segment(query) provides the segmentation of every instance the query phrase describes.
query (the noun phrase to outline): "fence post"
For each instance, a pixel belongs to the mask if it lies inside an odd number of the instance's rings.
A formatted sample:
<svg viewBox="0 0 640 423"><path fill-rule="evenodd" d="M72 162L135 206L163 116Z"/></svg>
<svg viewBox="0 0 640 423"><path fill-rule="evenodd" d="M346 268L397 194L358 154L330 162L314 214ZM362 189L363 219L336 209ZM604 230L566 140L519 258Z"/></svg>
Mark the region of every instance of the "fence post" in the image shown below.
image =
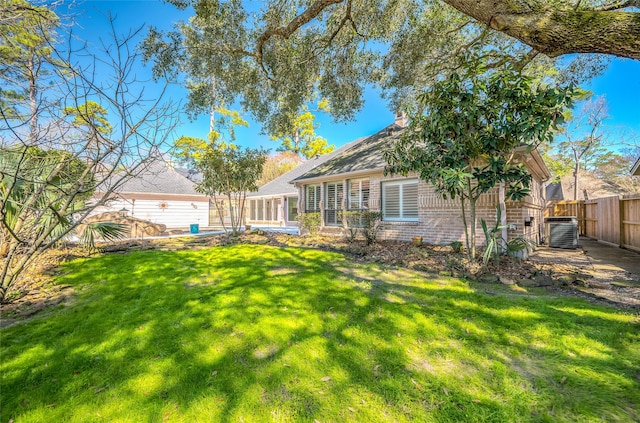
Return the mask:
<svg viewBox="0 0 640 423"><path fill-rule="evenodd" d="M619 198L619 212L620 232L619 241L621 249L625 245L625 241L624 236L625 236L624 219L625 221L624 212L624 200L623 198Z"/></svg>

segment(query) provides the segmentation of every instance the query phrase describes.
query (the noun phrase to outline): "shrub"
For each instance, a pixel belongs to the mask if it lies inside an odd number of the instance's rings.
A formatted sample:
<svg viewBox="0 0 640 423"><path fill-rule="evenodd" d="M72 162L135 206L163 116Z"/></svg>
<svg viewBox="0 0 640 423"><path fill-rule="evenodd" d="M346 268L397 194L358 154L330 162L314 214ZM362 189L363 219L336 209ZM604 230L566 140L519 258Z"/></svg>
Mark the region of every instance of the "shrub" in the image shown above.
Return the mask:
<svg viewBox="0 0 640 423"><path fill-rule="evenodd" d="M518 258L522 258L522 252L526 250L528 252L534 249L536 244L531 240L521 237L517 237L510 240L506 243L507 254L512 257Z"/></svg>
<svg viewBox="0 0 640 423"><path fill-rule="evenodd" d="M353 242L357 237L358 233L362 226L361 221L361 212L357 211L348 211L341 214L341 228L344 234L345 238L348 242Z"/></svg>
<svg viewBox="0 0 640 423"><path fill-rule="evenodd" d="M299 222L302 228L308 230L311 235L315 235L317 234L321 224L321 216L319 212L311 212L307 213L299 214Z"/></svg>
<svg viewBox="0 0 640 423"><path fill-rule="evenodd" d="M507 227L499 224L501 220L501 210L499 206L496 206L496 221L493 227L489 228L485 220L481 218L481 225L485 238L485 248L482 259L485 266L492 260L499 262L500 255L504 249L505 241L501 235L501 231Z"/></svg>
<svg viewBox="0 0 640 423"><path fill-rule="evenodd" d="M359 212L361 217L361 229L366 241L367 245L370 245L376 242L376 239L379 232L383 228L382 223L382 213L373 211L363 211Z"/></svg>

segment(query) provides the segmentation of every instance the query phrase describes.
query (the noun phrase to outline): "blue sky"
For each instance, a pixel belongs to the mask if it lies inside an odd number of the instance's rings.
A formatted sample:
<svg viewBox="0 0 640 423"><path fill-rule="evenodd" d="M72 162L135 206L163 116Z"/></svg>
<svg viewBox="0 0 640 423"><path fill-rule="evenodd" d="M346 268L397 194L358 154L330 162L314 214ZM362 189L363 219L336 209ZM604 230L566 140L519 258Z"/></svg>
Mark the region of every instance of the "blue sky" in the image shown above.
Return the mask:
<svg viewBox="0 0 640 423"><path fill-rule="evenodd" d="M170 29L173 23L182 20L187 21L191 14L189 11L180 11L171 5L165 4L157 0L117 0L105 1L86 0L70 9L77 17L74 32L92 42L97 42L99 36L108 36L109 31L108 22L104 15L109 11L117 16L116 29L120 32L126 32L131 28L146 24L150 24L162 29ZM605 73L584 86L598 95L605 95L608 102L610 118L605 123L606 128L616 134L635 134L640 137L640 61L613 58ZM392 122L394 116L376 89L368 89L365 96L365 106L357 115L355 120L346 124L333 123L330 117L322 114L318 116L319 127L317 133L328 139L329 143L338 147L352 140L375 132ZM260 124L250 120L249 128L240 128L237 132L238 144L249 147L261 146L275 150L278 144L260 133ZM175 137L185 135L206 138L208 131L208 116L204 116L192 123L185 115ZM174 100L186 99L186 92L182 87L174 86L170 93ZM149 70L140 70L143 74Z"/></svg>

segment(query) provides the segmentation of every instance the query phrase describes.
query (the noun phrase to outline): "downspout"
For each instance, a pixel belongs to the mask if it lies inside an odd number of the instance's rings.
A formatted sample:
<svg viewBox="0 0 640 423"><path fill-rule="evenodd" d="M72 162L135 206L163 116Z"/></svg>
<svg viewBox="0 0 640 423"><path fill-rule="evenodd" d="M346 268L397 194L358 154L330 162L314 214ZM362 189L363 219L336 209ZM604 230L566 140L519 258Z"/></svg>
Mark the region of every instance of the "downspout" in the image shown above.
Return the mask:
<svg viewBox="0 0 640 423"><path fill-rule="evenodd" d="M299 217L301 213L304 213L304 209L305 205L304 200L304 187L303 185L299 185L298 187L297 185L298 191L297 207L298 215L298 235L302 235L302 229L300 223L300 219Z"/></svg>
<svg viewBox="0 0 640 423"><path fill-rule="evenodd" d="M342 222L343 226L347 227L346 214L348 207L348 194L349 196L348 187L348 181L345 177L342 182L343 184L343 196L340 207L341 207L342 215Z"/></svg>
<svg viewBox="0 0 640 423"><path fill-rule="evenodd" d="M321 219L320 228L324 228L325 226L325 186L324 182L319 184L320 188L320 200L318 204Z"/></svg>

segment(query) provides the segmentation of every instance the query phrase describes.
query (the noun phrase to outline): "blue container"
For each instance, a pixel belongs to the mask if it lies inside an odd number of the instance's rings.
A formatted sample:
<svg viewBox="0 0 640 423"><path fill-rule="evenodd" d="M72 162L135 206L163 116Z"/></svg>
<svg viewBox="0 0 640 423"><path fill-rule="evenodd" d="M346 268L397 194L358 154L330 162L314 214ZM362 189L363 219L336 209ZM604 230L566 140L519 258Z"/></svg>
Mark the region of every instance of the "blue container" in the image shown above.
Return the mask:
<svg viewBox="0 0 640 423"><path fill-rule="evenodd" d="M191 224L190 227L190 233L195 234L197 234L199 231L199 224Z"/></svg>

